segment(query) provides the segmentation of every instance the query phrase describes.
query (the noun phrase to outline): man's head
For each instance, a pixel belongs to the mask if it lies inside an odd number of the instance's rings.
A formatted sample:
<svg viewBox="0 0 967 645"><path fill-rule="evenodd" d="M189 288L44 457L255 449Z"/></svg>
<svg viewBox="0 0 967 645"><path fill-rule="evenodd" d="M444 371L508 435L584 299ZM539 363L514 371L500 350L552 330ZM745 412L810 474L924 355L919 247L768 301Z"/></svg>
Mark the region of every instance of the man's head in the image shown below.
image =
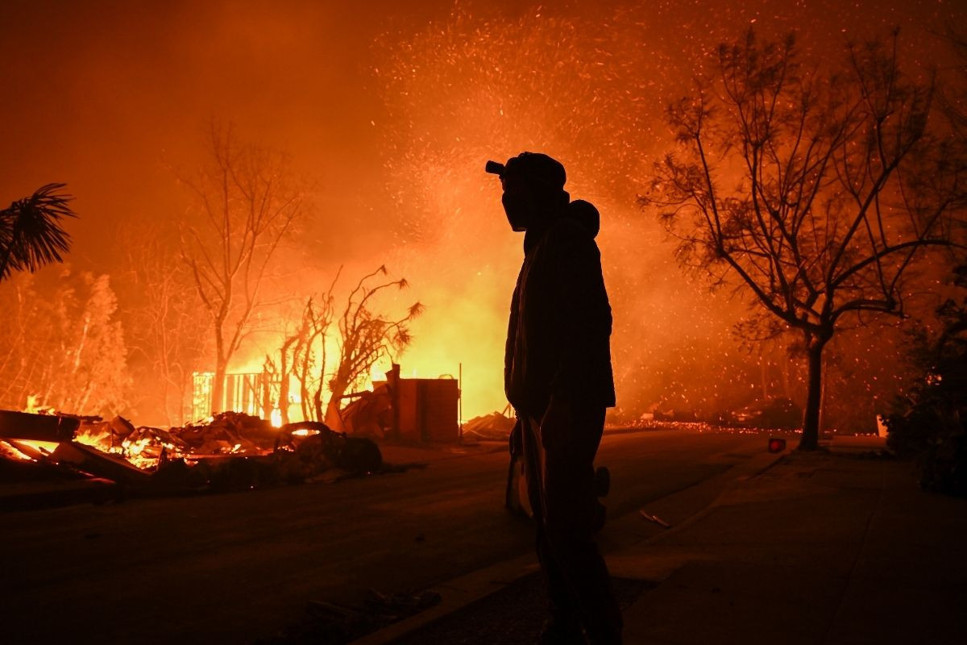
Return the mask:
<svg viewBox="0 0 967 645"><path fill-rule="evenodd" d="M487 172L499 175L503 189L502 204L513 231L524 231L552 216L568 203L570 197L563 189L566 179L566 173L562 164L549 156L539 153L524 152L508 160L505 165L490 161L486 167Z"/></svg>

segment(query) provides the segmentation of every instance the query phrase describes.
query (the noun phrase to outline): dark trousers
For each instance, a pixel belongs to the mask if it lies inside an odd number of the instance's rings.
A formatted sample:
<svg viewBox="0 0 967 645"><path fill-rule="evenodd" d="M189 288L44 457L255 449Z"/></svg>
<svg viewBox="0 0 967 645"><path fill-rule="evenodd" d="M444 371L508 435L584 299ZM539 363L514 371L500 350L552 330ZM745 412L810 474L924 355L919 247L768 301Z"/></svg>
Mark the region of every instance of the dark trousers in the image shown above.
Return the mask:
<svg viewBox="0 0 967 645"><path fill-rule="evenodd" d="M568 626L579 635L581 627L592 644L621 643L622 616L614 597L608 570L593 538L602 510L595 494L593 461L602 436L605 412L604 408L574 410L566 436L558 437L552 442L542 441L539 423L529 418L523 420L523 445L530 499L537 525L537 551L547 590L551 621L558 626Z"/></svg>

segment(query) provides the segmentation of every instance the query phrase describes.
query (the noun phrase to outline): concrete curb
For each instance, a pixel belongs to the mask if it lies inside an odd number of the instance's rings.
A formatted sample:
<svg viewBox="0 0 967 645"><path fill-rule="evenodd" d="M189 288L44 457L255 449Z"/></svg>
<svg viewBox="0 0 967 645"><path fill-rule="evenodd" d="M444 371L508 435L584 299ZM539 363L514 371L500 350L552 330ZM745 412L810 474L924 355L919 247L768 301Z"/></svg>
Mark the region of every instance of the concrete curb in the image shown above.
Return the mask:
<svg viewBox="0 0 967 645"><path fill-rule="evenodd" d="M350 645L384 645L409 634L505 588L512 583L537 570L538 566L534 553L506 561L484 568L435 586L431 590L441 595L441 602L435 606L356 640Z"/></svg>
<svg viewBox="0 0 967 645"><path fill-rule="evenodd" d="M496 593L538 569L535 553L498 563L435 586L430 590L441 595L441 601L438 605L351 642L351 645L386 645L464 608L474 602ZM665 496L654 503L674 504L677 497L690 494L697 489L719 489L710 502L690 513L684 521L679 521L671 528L655 535L629 543L620 544L616 549L605 554L606 561L620 555L622 551L659 540L664 536L682 530L708 513L731 483L761 475L779 462L786 453L751 456L749 461L737 463L723 472L708 479ZM635 510L612 520L613 525L636 523L644 521Z"/></svg>
<svg viewBox="0 0 967 645"><path fill-rule="evenodd" d="M722 478L730 479L713 500L699 510L691 514L685 519L677 523L670 528L654 536L642 541L643 545L658 542L684 530L702 519L712 512L720 505L722 499L737 482L741 482L761 476L783 461L788 455L788 451L783 453L763 455L760 460L752 464L738 464L724 473L714 478L701 482L698 486L714 482Z"/></svg>

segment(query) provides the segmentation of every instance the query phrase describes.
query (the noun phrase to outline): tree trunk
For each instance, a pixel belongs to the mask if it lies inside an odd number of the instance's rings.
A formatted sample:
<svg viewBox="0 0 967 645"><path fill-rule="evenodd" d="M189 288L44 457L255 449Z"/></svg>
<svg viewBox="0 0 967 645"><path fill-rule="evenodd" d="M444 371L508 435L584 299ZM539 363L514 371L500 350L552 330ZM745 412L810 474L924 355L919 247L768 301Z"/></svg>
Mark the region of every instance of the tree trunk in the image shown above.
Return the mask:
<svg viewBox="0 0 967 645"><path fill-rule="evenodd" d="M331 398L328 404L325 416L325 424L331 429L335 431L342 432L345 430L340 413L339 401L333 398Z"/></svg>
<svg viewBox="0 0 967 645"><path fill-rule="evenodd" d="M344 429L340 412L343 394L349 385L340 379L334 379L331 384L332 388L326 410L324 423L333 430L338 431L344 431Z"/></svg>
<svg viewBox="0 0 967 645"><path fill-rule="evenodd" d="M290 385L288 373L283 369L280 381L278 407L280 411L281 424L285 425L289 423L289 389Z"/></svg>
<svg viewBox="0 0 967 645"><path fill-rule="evenodd" d="M177 425L182 427L186 422L186 417L190 414L192 409L191 402L193 379L191 373L179 368L179 386L178 390L179 396L178 400L179 402L178 408Z"/></svg>
<svg viewBox="0 0 967 645"><path fill-rule="evenodd" d="M807 341L808 353L808 374L807 395L803 422L802 435L798 450L815 450L819 448L820 417L822 398L822 353L826 342L819 339L813 338Z"/></svg>
<svg viewBox="0 0 967 645"><path fill-rule="evenodd" d="M219 355L216 358L216 363L211 392L211 414L214 415L225 410L224 390L225 386L227 361L221 356L219 351Z"/></svg>
<svg viewBox="0 0 967 645"><path fill-rule="evenodd" d="M220 316L214 319L215 345L215 357L216 361L213 381L211 391L210 414L213 416L218 413L224 411L225 404L224 395L226 372L228 358L225 354L225 345L222 333L224 318Z"/></svg>

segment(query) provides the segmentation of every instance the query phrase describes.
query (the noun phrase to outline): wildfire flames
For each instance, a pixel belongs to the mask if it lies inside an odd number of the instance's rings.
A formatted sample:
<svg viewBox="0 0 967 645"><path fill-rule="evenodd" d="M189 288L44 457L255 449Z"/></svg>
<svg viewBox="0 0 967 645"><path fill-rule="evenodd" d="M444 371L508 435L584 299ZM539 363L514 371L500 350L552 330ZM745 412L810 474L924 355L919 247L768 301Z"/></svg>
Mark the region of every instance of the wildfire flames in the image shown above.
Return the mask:
<svg viewBox="0 0 967 645"><path fill-rule="evenodd" d="M261 419L238 413L224 413L200 423L165 430L151 427L136 427L119 416L110 421L92 420L83 420L74 437L76 442L93 447L105 453L120 456L139 468L148 470L157 468L161 460L184 459L197 459L201 457L236 455L258 456L271 453L279 431Z"/></svg>
<svg viewBox="0 0 967 645"><path fill-rule="evenodd" d="M98 418L80 418L78 427L71 439L73 443L89 446L104 454L115 455L143 470L156 470L162 462L178 459L196 460L200 458L233 455L259 456L269 454L277 447L279 429L258 418L236 413L225 413L194 425L164 430L150 427L136 427L121 416L106 422ZM0 454L8 458L24 461L37 461L54 456L62 442L6 438L0 441ZM312 434L308 429L292 432L293 436L304 438Z"/></svg>
<svg viewBox="0 0 967 645"><path fill-rule="evenodd" d="M113 482L130 485L133 494L175 494L187 492L245 490L258 487L313 481L327 474L334 477L375 473L383 468L381 452L373 441L334 432L321 423L305 422L275 428L262 419L238 413L222 413L204 423L166 430L135 426L120 416L110 420L0 411L0 462L18 463L29 462L36 473L69 478L96 478L101 484ZM41 434L62 438L57 441L18 438Z"/></svg>
<svg viewBox="0 0 967 645"><path fill-rule="evenodd" d="M621 419L634 420L658 407L710 413L801 388L779 343L744 354L730 330L746 309L684 280L658 225L635 205L653 162L673 144L664 122L664 107L690 89L716 45L754 26L768 35L794 31L815 61L878 28L960 24L963 10L948 3L893 3L888 12L874 3L799 2L780 7L762 2L711 2L701 11L674 3L609 2L599 3L419 3L382 8L370 21L332 14L331 7L307 3L281 10L211 4L186 12L166 5L148 22L127 6L100 16L80 2L59 8L57 15L17 9L1 39L10 50L36 54L2 57L23 98L3 106L5 121L21 134L1 176L13 188L50 169L50 150L71 149L62 171L93 216L81 212L72 233L85 250L72 259L99 272L88 279L90 298L73 284L56 286L57 302L0 330L0 345L13 349L26 345L16 328L40 335L38 320L53 320L35 352L0 365L28 365L33 379L49 378L44 389L5 377L0 404L19 409L29 391L57 392L50 402L71 413L139 416L154 425L180 424L202 416L189 408L190 374L213 370L211 326L190 288L174 282L182 233L205 218L198 213L176 232L153 227L188 208L172 177L154 171L160 158L180 172L198 166L203 154L192 138L206 118L216 113L256 140L289 146L294 168L317 187L314 209L272 267L279 277L261 284L263 301L226 369L256 373L299 318L284 302L305 302L345 266L344 275L360 275L382 261L412 284L412 295L390 296L388 310L424 302L427 314L413 321L404 359L406 377L461 376L460 395L465 419L503 409L502 354L508 302L521 257L520 239L509 232L501 213L499 184L483 172L482 163L528 150L543 150L566 162L572 197L593 201L603 214L599 244L615 318L613 356ZM166 457L184 457L199 428L116 430L97 422L84 426L77 440L148 467ZM879 396L896 384L884 352L844 337L841 364L882 375L869 394ZM61 25L95 25L107 37L91 40L86 29L62 29L66 41L40 48L32 38L50 19ZM256 450L245 435L204 440L206 454L237 455ZM53 112L31 107L49 104L49 85L31 66L56 69L69 80ZM279 428L285 420L279 405L303 403L292 396L257 412ZM19 286L11 300L44 300L39 285ZM934 40L911 37L924 61L936 57ZM130 237L107 235L99 227L132 220ZM98 136L109 128L127 134L122 149ZM143 248L146 261L135 270L119 259ZM23 444L27 451L50 451L52 446ZM205 336L208 347L189 340Z"/></svg>
<svg viewBox="0 0 967 645"><path fill-rule="evenodd" d="M52 454L59 444L56 442L23 440L18 441L14 440L9 440L5 441L0 441L0 454L8 458L26 461L36 461L36 455L48 455Z"/></svg>

